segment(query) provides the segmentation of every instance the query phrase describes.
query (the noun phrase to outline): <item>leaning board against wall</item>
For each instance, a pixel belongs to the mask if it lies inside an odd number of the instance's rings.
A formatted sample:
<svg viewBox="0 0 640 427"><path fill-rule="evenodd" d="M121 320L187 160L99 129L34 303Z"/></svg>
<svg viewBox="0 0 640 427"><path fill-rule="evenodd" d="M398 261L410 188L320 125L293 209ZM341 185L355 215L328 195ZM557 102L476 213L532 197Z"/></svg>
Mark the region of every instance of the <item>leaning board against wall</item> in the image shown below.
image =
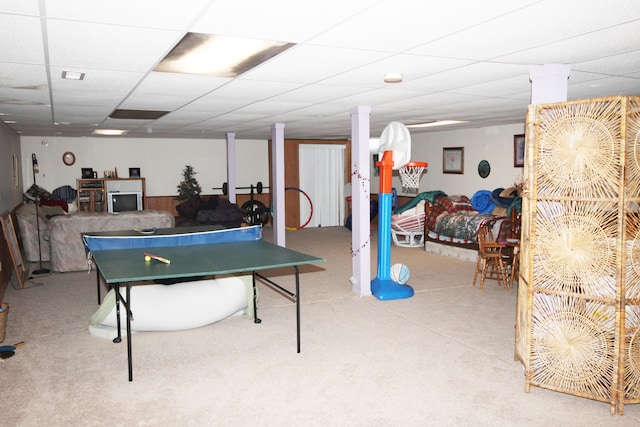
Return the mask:
<svg viewBox="0 0 640 427"><path fill-rule="evenodd" d="M529 109L526 128L525 190L523 196L523 231L516 328L516 355L525 366L525 391L535 386L608 403L611 413L623 413L624 404L640 402L640 212L640 98L612 97L534 106Z"/></svg>

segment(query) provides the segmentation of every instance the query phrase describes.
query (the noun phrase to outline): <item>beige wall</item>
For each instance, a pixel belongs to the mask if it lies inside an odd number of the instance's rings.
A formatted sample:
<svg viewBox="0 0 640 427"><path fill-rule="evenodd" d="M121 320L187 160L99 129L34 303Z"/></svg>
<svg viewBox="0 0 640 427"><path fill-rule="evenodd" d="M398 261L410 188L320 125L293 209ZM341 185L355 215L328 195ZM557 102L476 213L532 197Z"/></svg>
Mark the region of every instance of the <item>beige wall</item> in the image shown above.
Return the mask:
<svg viewBox="0 0 640 427"><path fill-rule="evenodd" d="M59 138L21 137L23 163L24 188L28 188L32 183L31 168L31 153L37 153L40 171L36 178L37 184L50 191L62 185L76 186L76 179L81 177L81 168L88 167L98 171L100 177L104 171L117 169L119 177L128 177L129 167L140 167L142 176L146 178L147 196L164 196L177 194L177 188L182 176L182 171L187 164L193 166L197 173L196 178L201 186L204 194L222 194L212 187L221 187L226 180L226 140L102 138ZM259 140L236 140L237 186L248 186L261 181L268 186L268 142ZM62 161L62 154L67 151L72 151L76 157L76 164L67 167Z"/></svg>
<svg viewBox="0 0 640 427"><path fill-rule="evenodd" d="M37 183L50 191L60 186L68 184L75 187L75 179L80 177L81 167L91 167L99 173L117 168L120 176L128 176L128 167L140 167L142 175L146 178L148 196L162 196L175 195L184 165L189 164L198 172L196 176L205 194L220 194L211 187L220 187L226 179L226 140L193 140L110 138L57 138L21 137L22 150L23 188L27 188L32 184L31 153L37 154L41 172L37 177ZM501 187L508 187L521 177L522 169L513 167L513 135L524 133L524 123L463 130L420 133L412 132L412 160L429 162L429 169L420 180L420 191L441 190L449 194L465 194L471 197L477 190L491 190ZM254 140L236 140L237 186L247 186L262 181L266 186L270 182L268 158L268 141ZM465 147L464 171L462 175L442 173L442 147ZM491 166L491 173L485 180L477 174L477 165L482 160L488 160ZM77 163L69 167L62 164L62 154L66 151L74 151ZM371 176L371 193L377 193L379 184L377 177ZM400 180L394 175L394 185L402 195ZM4 155L1 161L8 161ZM45 139L48 145L41 144Z"/></svg>
<svg viewBox="0 0 640 427"><path fill-rule="evenodd" d="M21 202L23 190L22 175L18 170L18 185L14 186L14 176L13 155L18 156L19 163L19 167L21 163L20 158L20 137L10 129L4 122L0 121L0 213L6 211L10 211Z"/></svg>

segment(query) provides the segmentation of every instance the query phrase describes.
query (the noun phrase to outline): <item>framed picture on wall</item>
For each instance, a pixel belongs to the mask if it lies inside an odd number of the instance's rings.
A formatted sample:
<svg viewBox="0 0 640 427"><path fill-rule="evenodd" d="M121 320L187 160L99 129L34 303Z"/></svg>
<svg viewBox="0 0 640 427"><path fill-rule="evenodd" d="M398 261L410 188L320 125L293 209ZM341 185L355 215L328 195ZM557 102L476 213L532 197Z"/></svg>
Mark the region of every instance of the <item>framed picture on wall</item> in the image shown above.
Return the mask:
<svg viewBox="0 0 640 427"><path fill-rule="evenodd" d="M129 168L129 177L132 178L138 178L141 176L140 173L140 168Z"/></svg>
<svg viewBox="0 0 640 427"><path fill-rule="evenodd" d="M450 147L448 148L443 148L443 173L452 174L464 174L464 147Z"/></svg>
<svg viewBox="0 0 640 427"><path fill-rule="evenodd" d="M514 135L514 167L524 167L525 138L525 134L520 134L518 135Z"/></svg>

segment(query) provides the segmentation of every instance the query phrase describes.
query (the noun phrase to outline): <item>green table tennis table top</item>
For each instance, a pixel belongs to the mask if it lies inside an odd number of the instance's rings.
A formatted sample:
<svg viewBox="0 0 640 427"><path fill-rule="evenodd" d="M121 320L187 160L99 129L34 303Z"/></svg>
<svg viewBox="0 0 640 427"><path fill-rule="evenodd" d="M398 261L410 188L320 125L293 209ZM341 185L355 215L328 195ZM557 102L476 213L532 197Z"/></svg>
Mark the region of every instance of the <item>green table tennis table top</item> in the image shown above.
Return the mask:
<svg viewBox="0 0 640 427"><path fill-rule="evenodd" d="M222 274L250 272L267 269L318 263L326 261L321 258L295 251L261 240L183 246L106 250L93 251L92 256L106 283L114 283ZM155 260L145 261L145 251L167 259L171 262L167 264Z"/></svg>

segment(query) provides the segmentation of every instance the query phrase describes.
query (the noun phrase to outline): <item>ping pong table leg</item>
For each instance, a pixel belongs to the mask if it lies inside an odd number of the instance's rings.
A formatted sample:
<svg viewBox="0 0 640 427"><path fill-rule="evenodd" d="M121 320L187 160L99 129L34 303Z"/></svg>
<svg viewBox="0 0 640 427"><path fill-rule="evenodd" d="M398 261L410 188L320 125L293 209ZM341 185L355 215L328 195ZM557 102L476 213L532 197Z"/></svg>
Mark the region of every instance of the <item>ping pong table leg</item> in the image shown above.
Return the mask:
<svg viewBox="0 0 640 427"><path fill-rule="evenodd" d="M130 383L133 379L132 358L132 351L131 328L131 318L132 314L130 309L131 305L131 300L130 302L131 294L131 282L127 282L126 289L126 304L125 306L127 314L127 320L126 324L127 328L127 346L128 368L128 374Z"/></svg>
<svg viewBox="0 0 640 427"><path fill-rule="evenodd" d="M100 305L101 292L100 287L100 278L101 274L99 269L96 268L96 274L97 280L96 278L97 287L97 291L98 305Z"/></svg>
<svg viewBox="0 0 640 427"><path fill-rule="evenodd" d="M260 320L257 316L257 297L256 276L256 272L254 271L252 275L253 298L253 305L254 323L261 323L261 318Z"/></svg>
<svg viewBox="0 0 640 427"><path fill-rule="evenodd" d="M295 272L295 279L296 293L295 297L296 305L296 312L297 334L297 353L301 353L301 349L300 316L300 304L299 281L299 270L298 266L294 266Z"/></svg>
<svg viewBox="0 0 640 427"><path fill-rule="evenodd" d="M119 292L119 283L109 285L114 292L115 296L116 325L117 329L117 336L113 340L114 343L118 343L121 342L121 329L120 304L121 296Z"/></svg>

